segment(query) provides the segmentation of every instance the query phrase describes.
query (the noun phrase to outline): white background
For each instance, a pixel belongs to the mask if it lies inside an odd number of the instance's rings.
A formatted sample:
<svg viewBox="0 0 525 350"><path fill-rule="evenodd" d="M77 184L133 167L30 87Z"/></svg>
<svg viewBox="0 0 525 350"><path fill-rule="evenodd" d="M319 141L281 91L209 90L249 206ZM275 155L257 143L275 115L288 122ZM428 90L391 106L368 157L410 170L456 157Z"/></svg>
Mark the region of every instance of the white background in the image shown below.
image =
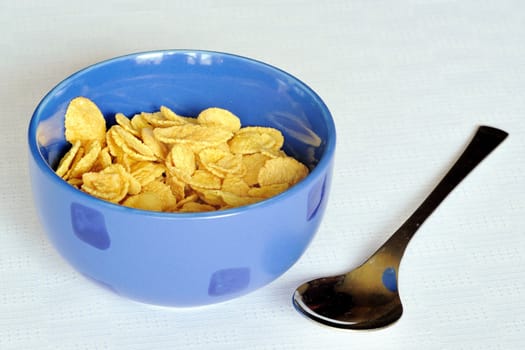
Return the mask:
<svg viewBox="0 0 525 350"><path fill-rule="evenodd" d="M414 349L522 349L525 341L525 90L525 2L520 0L454 0L224 1L113 0L67 1L0 0L0 163L0 349ZM259 291L220 305L184 310L153 307L126 300L96 286L74 271L51 247L35 215L28 180L26 130L32 112L44 94L65 77L89 64L132 52L167 48L191 48L230 52L262 60L292 73L316 90L329 106L337 125L338 141L334 179L326 216L316 238L303 257L285 275ZM511 136L456 189L419 231L407 250L400 270L400 287L405 313L399 322L385 330L358 333L331 329L302 318L290 305L293 288L310 278L342 272L360 263L393 232L429 192L461 152L479 124L487 124L505 129Z"/></svg>

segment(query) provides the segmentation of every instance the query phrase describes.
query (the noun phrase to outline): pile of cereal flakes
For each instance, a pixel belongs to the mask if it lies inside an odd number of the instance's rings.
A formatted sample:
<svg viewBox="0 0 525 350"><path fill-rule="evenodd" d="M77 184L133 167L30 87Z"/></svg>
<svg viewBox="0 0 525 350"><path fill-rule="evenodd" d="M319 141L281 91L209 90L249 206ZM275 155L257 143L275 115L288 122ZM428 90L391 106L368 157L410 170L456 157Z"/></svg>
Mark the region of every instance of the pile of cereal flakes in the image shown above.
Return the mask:
<svg viewBox="0 0 525 350"><path fill-rule="evenodd" d="M115 114L116 124L107 129L105 118L95 103L84 97L77 97L69 102L65 117L65 138L72 146L57 166L56 173L70 184L87 193L104 200L130 207L146 210L169 212L201 212L232 208L257 202L279 194L303 179L310 172L306 166L292 157L286 155L282 148L285 139L280 131L273 128L257 126L241 127L240 119L228 110L213 107L204 110L195 118L178 115L163 105L158 112L150 113L143 112L128 118L120 113Z"/></svg>

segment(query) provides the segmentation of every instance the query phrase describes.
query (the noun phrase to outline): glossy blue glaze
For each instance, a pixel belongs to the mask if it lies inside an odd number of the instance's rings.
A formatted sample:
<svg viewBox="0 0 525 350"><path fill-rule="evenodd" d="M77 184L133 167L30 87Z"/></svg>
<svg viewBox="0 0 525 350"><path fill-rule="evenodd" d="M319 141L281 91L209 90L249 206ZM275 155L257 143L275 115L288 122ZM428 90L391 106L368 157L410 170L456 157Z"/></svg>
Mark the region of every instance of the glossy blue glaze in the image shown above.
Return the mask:
<svg viewBox="0 0 525 350"><path fill-rule="evenodd" d="M331 181L335 144L335 127L329 111L321 99L306 85L287 73L266 64L238 56L215 52L171 50L133 54L99 63L78 72L57 85L37 106L29 126L30 172L35 204L44 229L50 240L63 257L81 273L124 296L147 303L176 306L193 306L220 302L248 293L274 280L291 267L304 252L319 227L325 208ZM160 213L137 210L116 205L94 198L68 185L52 171L68 147L64 139L64 115L68 102L76 96L89 97L100 107L109 124L113 124L116 111L129 115L142 111L157 111L163 104L183 115L194 116L202 109L213 106L229 109L240 117L243 125L260 125L276 127L282 131L286 139L285 150L308 165L312 170L309 176L291 189L271 199L244 207L210 213Z"/></svg>

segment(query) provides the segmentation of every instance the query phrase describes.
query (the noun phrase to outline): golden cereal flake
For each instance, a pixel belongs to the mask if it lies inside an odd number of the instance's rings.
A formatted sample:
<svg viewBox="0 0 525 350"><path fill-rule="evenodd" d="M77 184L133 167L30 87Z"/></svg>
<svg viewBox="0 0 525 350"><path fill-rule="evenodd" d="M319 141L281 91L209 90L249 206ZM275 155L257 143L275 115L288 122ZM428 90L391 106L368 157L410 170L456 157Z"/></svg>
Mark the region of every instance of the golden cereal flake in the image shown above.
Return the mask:
<svg viewBox="0 0 525 350"><path fill-rule="evenodd" d="M168 120L178 123L172 125L182 125L188 123L192 123L192 124L196 123L196 122L195 118L193 118L181 116L177 114L169 108L165 106L161 106L160 108L160 112L166 120Z"/></svg>
<svg viewBox="0 0 525 350"><path fill-rule="evenodd" d="M166 166L170 172L172 174L178 177L185 182L189 182L191 177L194 173L196 169L196 164L195 155L191 148L187 145L183 144L175 144L170 151L166 159Z"/></svg>
<svg viewBox="0 0 525 350"><path fill-rule="evenodd" d="M162 211L171 211L175 210L177 203L177 199L173 193L169 185L159 180L155 180L142 187L143 192L150 192L154 193L161 199L162 203Z"/></svg>
<svg viewBox="0 0 525 350"><path fill-rule="evenodd" d="M146 121L145 117L141 114L136 114L131 118L130 123L133 128L138 132L136 133L140 133L142 129L147 128L153 128L153 126Z"/></svg>
<svg viewBox="0 0 525 350"><path fill-rule="evenodd" d="M287 183L276 183L278 184L264 185L266 186L257 187L253 187L248 190L248 195L253 197L264 198L270 198L275 196L283 192L289 188L289 184Z"/></svg>
<svg viewBox="0 0 525 350"><path fill-rule="evenodd" d="M168 153L168 149L166 145L154 137L153 130L151 127L146 127L141 130L141 134L142 140L146 146L150 148L156 157L161 160L165 160Z"/></svg>
<svg viewBox="0 0 525 350"><path fill-rule="evenodd" d="M282 157L280 158L275 158L267 160L259 172L258 179L258 183L262 186L277 184L286 184L293 185L305 177L308 173L308 168L303 164L291 157Z"/></svg>
<svg viewBox="0 0 525 350"><path fill-rule="evenodd" d="M56 174L61 177L64 177L69 170L81 146L81 142L82 141L78 140L73 143L73 144L69 151L64 155L60 161L56 171Z"/></svg>
<svg viewBox="0 0 525 350"><path fill-rule="evenodd" d="M156 211L163 211L163 202L162 198L157 195L156 193L152 192L143 192L138 194L127 197L122 203L122 205L129 207L143 210Z"/></svg>
<svg viewBox="0 0 525 350"><path fill-rule="evenodd" d="M186 187L187 187L186 183L175 176L168 176L165 180L165 182L170 188L177 201L178 202L182 201L186 196Z"/></svg>
<svg viewBox="0 0 525 350"><path fill-rule="evenodd" d="M237 132L241 127L241 123L239 118L229 111L225 109L214 107L203 110L198 116L197 120L201 125L220 128L232 132Z"/></svg>
<svg viewBox="0 0 525 350"><path fill-rule="evenodd" d="M110 133L115 144L126 154L130 157L138 161L153 161L157 160L157 158L152 150L147 146L139 139L129 132L124 129L118 125L113 125L108 132Z"/></svg>
<svg viewBox="0 0 525 350"><path fill-rule="evenodd" d="M95 171L99 171L111 165L112 163L112 158L109 152L109 150L107 146L103 148L102 148L92 169L90 170Z"/></svg>
<svg viewBox="0 0 525 350"><path fill-rule="evenodd" d="M163 164L154 162L143 161L134 163L130 167L130 174L143 186L144 186L153 181L162 177L166 170Z"/></svg>
<svg viewBox="0 0 525 350"><path fill-rule="evenodd" d="M242 178L235 176L228 176L223 179L221 189L222 191L232 193L239 196L249 196L250 187Z"/></svg>
<svg viewBox="0 0 525 350"><path fill-rule="evenodd" d="M69 169L65 175L64 174L63 179L68 180L71 178L72 171L77 165L84 156L85 152L85 149L83 145L82 144L76 153L74 158L71 164L70 165Z"/></svg>
<svg viewBox="0 0 525 350"><path fill-rule="evenodd" d="M65 116L65 139L71 143L75 143L75 141L79 141L83 144L96 140L103 145L105 141L106 131L106 124L105 119L98 107L90 100L84 97L75 97L68 105Z"/></svg>
<svg viewBox="0 0 525 350"><path fill-rule="evenodd" d="M239 196L233 193L227 192L222 192L221 190L220 194L224 202L228 205L232 207L237 207L251 204L264 200L264 198L260 198L247 196Z"/></svg>
<svg viewBox="0 0 525 350"><path fill-rule="evenodd" d="M238 154L233 154L227 151L217 148L211 147L201 150L198 154L200 162L206 170L217 176L222 178L229 174L241 175L246 171L243 166L242 155Z"/></svg>
<svg viewBox="0 0 525 350"><path fill-rule="evenodd" d="M253 186L258 184L258 176L261 168L265 165L266 161L271 158L262 153L255 153L253 154L249 154L243 155L242 161L245 168L246 172L242 178L249 186Z"/></svg>
<svg viewBox="0 0 525 350"><path fill-rule="evenodd" d="M164 143L173 144L177 143L198 144L205 146L214 146L228 141L233 135L230 131L214 127L209 127L188 123L183 125L179 125L163 128L155 128L153 132L156 138Z"/></svg>
<svg viewBox="0 0 525 350"><path fill-rule="evenodd" d="M118 125L120 125L123 129L137 137L141 136L140 135L140 131L133 127L130 120L125 115L121 113L117 113L115 116L115 119Z"/></svg>
<svg viewBox="0 0 525 350"><path fill-rule="evenodd" d="M273 128L252 126L242 128L235 133L233 137L229 142L230 148L233 153L246 154L258 153L264 150L273 151L280 150L284 143L284 138L282 134L279 130Z"/></svg>
<svg viewBox="0 0 525 350"><path fill-rule="evenodd" d="M75 178L82 177L82 174L91 170L98 158L101 150L101 145L98 140L94 140L89 143L86 148L85 153L81 159L76 163L74 167L71 168L71 172L69 175L70 178Z"/></svg>
<svg viewBox="0 0 525 350"><path fill-rule="evenodd" d="M205 170L199 170L201 169L195 171L191 178L189 182L190 186L199 189L220 189L222 183L220 178Z"/></svg>
<svg viewBox="0 0 525 350"><path fill-rule="evenodd" d="M111 202L118 203L128 194L129 186L130 185L128 176L126 176L126 171L122 165L118 164L114 164L99 172L92 172L84 173L82 177L83 183L81 187L82 190L94 196Z"/></svg>
<svg viewBox="0 0 525 350"><path fill-rule="evenodd" d="M216 208L210 205L202 203L194 202L190 202L183 204L178 210L178 212L184 213L185 212L205 212L214 211L217 209Z"/></svg>

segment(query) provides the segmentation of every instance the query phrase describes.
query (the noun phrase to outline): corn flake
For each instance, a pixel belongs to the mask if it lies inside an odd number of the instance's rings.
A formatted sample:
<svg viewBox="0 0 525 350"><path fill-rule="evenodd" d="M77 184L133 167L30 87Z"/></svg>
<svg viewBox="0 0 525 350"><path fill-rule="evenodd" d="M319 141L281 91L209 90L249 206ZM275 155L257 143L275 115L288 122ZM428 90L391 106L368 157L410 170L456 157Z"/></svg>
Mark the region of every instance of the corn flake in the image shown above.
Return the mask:
<svg viewBox="0 0 525 350"><path fill-rule="evenodd" d="M74 167L72 167L69 176L70 178L74 178L81 177L83 173L90 171L96 162L101 150L101 146L98 140L93 140L95 141L90 142L86 148L85 153L81 159L76 163Z"/></svg>
<svg viewBox="0 0 525 350"><path fill-rule="evenodd" d="M60 161L56 171L56 174L61 177L64 177L69 170L81 146L81 141L77 140L72 146L68 152L64 155Z"/></svg>
<svg viewBox="0 0 525 350"><path fill-rule="evenodd" d="M154 211L162 211L164 206L163 207L163 202L161 197L159 197L156 193L152 192L144 192L128 197L123 201L122 205L138 209Z"/></svg>
<svg viewBox="0 0 525 350"><path fill-rule="evenodd" d="M99 172L87 172L82 175L82 179L83 183L81 189L86 192L97 197L111 202L118 203L128 194L129 186L129 178L126 174L126 171L122 165L118 164L114 164Z"/></svg>
<svg viewBox="0 0 525 350"><path fill-rule="evenodd" d="M171 211L175 209L177 204L177 200L169 185L166 184L160 180L156 180L149 183L141 189L145 192L154 193L161 199L162 203L162 211Z"/></svg>
<svg viewBox="0 0 525 350"><path fill-rule="evenodd" d="M105 140L106 130L106 123L103 115L96 105L90 100L84 97L75 97L68 105L65 116L65 139L71 143L79 141L84 144L90 141L96 140L103 144Z"/></svg>
<svg viewBox="0 0 525 350"><path fill-rule="evenodd" d="M249 186L253 186L258 184L258 177L260 170L265 164L269 157L262 153L255 153L251 154L243 155L242 161L246 172L242 178Z"/></svg>
<svg viewBox="0 0 525 350"><path fill-rule="evenodd" d="M264 199L265 198L261 198L246 196L240 196L233 193L227 192L222 192L221 190L220 195L225 203L230 206L233 207L237 207L252 204L260 201Z"/></svg>
<svg viewBox="0 0 525 350"><path fill-rule="evenodd" d="M111 165L112 163L112 158L109 152L109 150L107 146L102 149L101 150L94 165L93 166L92 171L99 171Z"/></svg>
<svg viewBox="0 0 525 350"><path fill-rule="evenodd" d="M221 189L222 191L231 193L235 194L239 196L244 196L244 197L249 195L250 187L242 178L235 176L228 176L223 179Z"/></svg>
<svg viewBox="0 0 525 350"><path fill-rule="evenodd" d="M233 154L227 151L217 148L211 147L201 150L198 154L200 162L205 169L217 176L223 178L228 174L242 175L245 171L242 160L242 155L238 154Z"/></svg>
<svg viewBox="0 0 525 350"><path fill-rule="evenodd" d="M221 179L213 174L205 170L197 169L191 177L189 183L191 187L199 189L221 189Z"/></svg>
<svg viewBox="0 0 525 350"><path fill-rule="evenodd" d="M194 193L193 193L177 203L177 209L175 210L179 211L185 204L193 202L197 202L199 199L199 198L198 194Z"/></svg>
<svg viewBox="0 0 525 350"><path fill-rule="evenodd" d="M226 204L223 200L221 195L222 191L221 190L207 189L198 189L197 192L198 196L201 201L210 205L215 206L222 208L226 206Z"/></svg>
<svg viewBox="0 0 525 350"><path fill-rule="evenodd" d="M167 120L175 121L176 122L180 125L182 125L188 123L196 124L197 123L196 118L187 117L181 116L177 114L166 106L161 106L160 108L160 112L164 117Z"/></svg>
<svg viewBox="0 0 525 350"><path fill-rule="evenodd" d="M197 120L200 125L220 128L232 132L237 132L241 127L241 123L239 118L229 111L221 108L212 107L204 110L198 115Z"/></svg>
<svg viewBox="0 0 525 350"><path fill-rule="evenodd" d="M117 113L115 116L115 120L117 123L119 125L128 132L132 134L137 137L140 136L140 129L136 129L131 123L130 119L128 119L125 115L121 113Z"/></svg>
<svg viewBox="0 0 525 350"><path fill-rule="evenodd" d="M154 154L158 159L162 160L166 159L167 153L168 153L168 149L165 144L162 143L154 137L153 133L153 129L150 127L145 127L141 129L141 134L142 140L146 146L150 148Z"/></svg>
<svg viewBox="0 0 525 350"><path fill-rule="evenodd" d="M144 161L143 161L132 164L130 167L130 174L143 186L144 186L157 179L162 177L166 170L165 166L163 164L159 163Z"/></svg>
<svg viewBox="0 0 525 350"><path fill-rule="evenodd" d="M191 177L194 173L196 169L196 164L195 155L191 148L184 144L175 144L168 155L166 161L166 165L169 171L180 179L186 182L189 182Z"/></svg>
<svg viewBox="0 0 525 350"><path fill-rule="evenodd" d="M198 145L206 147L213 146L226 142L231 138L233 134L226 130L215 127L207 127L196 124L187 123L183 125L179 125L163 128L155 128L153 132L156 138L161 141L168 144L182 143Z"/></svg>
<svg viewBox="0 0 525 350"><path fill-rule="evenodd" d="M182 200L186 197L186 183L175 176L170 176L165 179L166 184L170 187L171 191L178 202Z"/></svg>
<svg viewBox="0 0 525 350"><path fill-rule="evenodd" d="M131 118L130 123L134 129L138 132L139 132L143 129L148 127L152 128L152 125L148 123L148 122L142 114L136 114Z"/></svg>
<svg viewBox="0 0 525 350"><path fill-rule="evenodd" d="M249 188L248 193L249 196L255 197L266 198L270 198L279 194L283 192L289 188L289 184L285 183L277 183L279 184L266 185L259 187L255 187Z"/></svg>
<svg viewBox="0 0 525 350"><path fill-rule="evenodd" d="M214 211L217 209L216 208L210 205L202 203L194 202L189 202L184 204L183 204L178 211L181 212L205 212Z"/></svg>
<svg viewBox="0 0 525 350"><path fill-rule="evenodd" d="M260 152L265 150L272 151L272 150L277 151L283 146L284 138L281 132L276 129L265 127L245 127L236 132L232 139L229 142L231 152L241 154L251 154Z"/></svg>
<svg viewBox="0 0 525 350"><path fill-rule="evenodd" d="M82 146L80 146L80 147L77 152L76 152L68 171L67 172L63 177L63 179L67 180L71 179L72 170L73 170L84 156L85 152L85 148Z"/></svg>
<svg viewBox="0 0 525 350"><path fill-rule="evenodd" d="M267 160L264 165L260 170L258 176L258 183L262 186L278 184L287 184L292 185L298 182L308 174L308 168L298 161L290 157L281 157Z"/></svg>
<svg viewBox="0 0 525 350"><path fill-rule="evenodd" d="M115 143L126 154L130 157L134 159L139 161L144 160L149 161L153 161L157 160L157 158L151 149L147 146L138 138L131 133L127 131L119 125L115 125L110 128L109 132L112 133L112 136Z"/></svg>

